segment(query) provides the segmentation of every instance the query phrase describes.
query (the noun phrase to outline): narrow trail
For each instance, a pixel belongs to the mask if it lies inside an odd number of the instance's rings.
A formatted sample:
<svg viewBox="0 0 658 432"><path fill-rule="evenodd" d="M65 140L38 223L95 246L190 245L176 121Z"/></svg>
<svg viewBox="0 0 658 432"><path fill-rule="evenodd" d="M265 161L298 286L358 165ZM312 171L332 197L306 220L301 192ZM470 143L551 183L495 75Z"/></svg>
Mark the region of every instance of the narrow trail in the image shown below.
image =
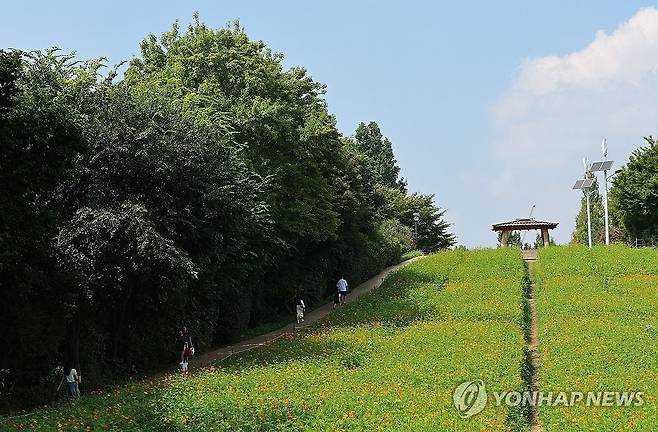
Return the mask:
<svg viewBox="0 0 658 432"><path fill-rule="evenodd" d="M293 323L265 334L257 336L251 339L243 341L230 345L214 349L194 357L190 363L190 371L198 369L218 362L238 353L250 350L264 345L283 336L292 334L311 325L332 312L332 301L315 309L306 314L304 322L300 324ZM350 291L346 298L346 304L353 302L365 294L379 287L384 281L388 275L424 257L416 257L385 269L377 275L359 285ZM172 367L173 371L177 367Z"/></svg>
<svg viewBox="0 0 658 432"><path fill-rule="evenodd" d="M539 392L539 354L538 350L539 342L539 336L537 312L535 293L535 286L533 281L530 286L530 290L526 299L530 312L530 332L527 346L530 356L531 379L530 388L530 392ZM530 432L543 432L543 427L539 418L538 407L530 406ZM537 258L537 250L523 250L523 259L527 262L530 275L534 274L534 265Z"/></svg>

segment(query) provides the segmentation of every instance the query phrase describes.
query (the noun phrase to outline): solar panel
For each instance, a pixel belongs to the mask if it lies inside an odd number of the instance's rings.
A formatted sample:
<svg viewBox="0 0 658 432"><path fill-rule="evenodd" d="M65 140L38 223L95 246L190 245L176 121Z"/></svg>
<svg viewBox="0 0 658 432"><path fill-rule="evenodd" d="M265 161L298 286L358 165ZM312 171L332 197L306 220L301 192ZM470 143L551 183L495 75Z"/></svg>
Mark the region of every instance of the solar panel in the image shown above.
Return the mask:
<svg viewBox="0 0 658 432"><path fill-rule="evenodd" d="M589 171L592 172L600 171L601 170L601 166L603 162L596 162L592 163Z"/></svg>
<svg viewBox="0 0 658 432"><path fill-rule="evenodd" d="M590 170L591 172L602 171L609 171L613 163L613 161L601 161L599 162L594 162L591 166Z"/></svg>
<svg viewBox="0 0 658 432"><path fill-rule="evenodd" d="M584 179L582 180L577 180L574 186L573 185L573 189L585 189L589 188L593 185L594 179Z"/></svg>

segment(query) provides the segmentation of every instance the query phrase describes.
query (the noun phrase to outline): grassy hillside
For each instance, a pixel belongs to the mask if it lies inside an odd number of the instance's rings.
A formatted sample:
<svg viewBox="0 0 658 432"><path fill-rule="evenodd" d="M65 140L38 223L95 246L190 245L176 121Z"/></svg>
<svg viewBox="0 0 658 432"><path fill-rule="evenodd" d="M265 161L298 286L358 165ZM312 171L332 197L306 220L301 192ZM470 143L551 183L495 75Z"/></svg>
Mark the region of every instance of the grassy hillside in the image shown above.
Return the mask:
<svg viewBox="0 0 658 432"><path fill-rule="evenodd" d="M582 404L575 407L542 407L539 412L545 431L584 430L633 430L654 431L658 425L658 283L658 253L650 249L632 249L620 246L596 247L591 251L583 247L566 247L548 248L540 251L537 266L537 306L539 313L540 355L540 384L542 391L644 391L644 405L637 407L588 407Z"/></svg>
<svg viewBox="0 0 658 432"><path fill-rule="evenodd" d="M522 373L524 340L522 326L521 281L524 270L517 250L460 251L439 253L415 263L391 276L380 289L332 314L310 332L281 340L190 376L172 375L85 397L73 405L60 405L41 410L31 416L8 422L6 428L62 429L161 430L220 430L224 431L271 430L406 430L410 431L463 430L517 430L526 427L525 419L514 409L493 406L491 400L483 412L468 419L461 419L452 404L452 393L456 386L465 380L482 379L487 385L487 391L523 389Z"/></svg>

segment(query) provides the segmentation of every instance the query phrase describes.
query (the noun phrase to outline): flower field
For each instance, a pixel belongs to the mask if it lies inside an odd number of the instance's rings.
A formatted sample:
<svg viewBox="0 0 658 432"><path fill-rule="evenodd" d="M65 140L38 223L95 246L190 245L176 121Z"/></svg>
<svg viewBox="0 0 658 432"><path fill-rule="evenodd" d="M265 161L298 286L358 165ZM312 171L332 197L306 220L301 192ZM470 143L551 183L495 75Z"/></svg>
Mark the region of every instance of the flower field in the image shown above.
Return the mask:
<svg viewBox="0 0 658 432"><path fill-rule="evenodd" d="M587 248L586 247L550 247L540 251L537 263L537 277L536 292L539 317L540 387L542 391L643 391L645 403L641 406L619 407L588 407L580 403L574 407L541 407L539 412L545 431L608 430L631 430L654 431L658 429L658 255L653 249L634 249L618 246Z"/></svg>
<svg viewBox="0 0 658 432"><path fill-rule="evenodd" d="M330 315L310 330L275 342L190 375L169 375L86 396L73 405L64 404L42 409L29 416L5 421L2 430L170 430L267 431L286 430L369 431L373 430L422 431L526 430L527 422L519 410L489 403L482 413L463 420L453 406L452 395L456 386L466 380L481 379L487 384L487 391L523 389L522 370L524 359L521 280L525 271L517 249L494 250L442 252L421 260L390 276L380 288Z"/></svg>

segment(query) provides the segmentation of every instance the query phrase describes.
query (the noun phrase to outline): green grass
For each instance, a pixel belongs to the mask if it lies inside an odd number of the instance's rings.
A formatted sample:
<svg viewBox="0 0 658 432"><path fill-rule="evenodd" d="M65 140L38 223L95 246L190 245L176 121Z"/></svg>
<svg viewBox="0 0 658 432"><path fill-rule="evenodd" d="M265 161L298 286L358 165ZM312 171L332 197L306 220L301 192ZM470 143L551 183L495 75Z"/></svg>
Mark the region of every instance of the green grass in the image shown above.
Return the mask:
<svg viewBox="0 0 658 432"><path fill-rule="evenodd" d="M655 431L658 426L658 266L658 254L652 249L633 249L620 246L588 248L581 247L562 247L541 249L537 263L537 306L539 313L540 366L540 386L542 391L644 391L644 405L639 407L541 407L540 416L546 431L582 430L632 430Z"/></svg>
<svg viewBox="0 0 658 432"><path fill-rule="evenodd" d="M416 257L422 256L424 255L423 251L419 250L413 250L407 252L401 255L400 262L403 262Z"/></svg>
<svg viewBox="0 0 658 432"><path fill-rule="evenodd" d="M483 379L488 391L522 389L523 341L521 291L523 267L517 250L496 250L443 252L423 259L394 274L377 290L330 315L309 332L286 338L189 376L171 375L84 397L73 405L62 404L37 411L32 416L5 422L5 429L84 430L88 425L94 430L187 430L258 431L337 430L352 431L523 430L527 425L523 416L514 408L493 406L491 401L482 413L465 420L460 417L451 402L454 387L466 380Z"/></svg>

